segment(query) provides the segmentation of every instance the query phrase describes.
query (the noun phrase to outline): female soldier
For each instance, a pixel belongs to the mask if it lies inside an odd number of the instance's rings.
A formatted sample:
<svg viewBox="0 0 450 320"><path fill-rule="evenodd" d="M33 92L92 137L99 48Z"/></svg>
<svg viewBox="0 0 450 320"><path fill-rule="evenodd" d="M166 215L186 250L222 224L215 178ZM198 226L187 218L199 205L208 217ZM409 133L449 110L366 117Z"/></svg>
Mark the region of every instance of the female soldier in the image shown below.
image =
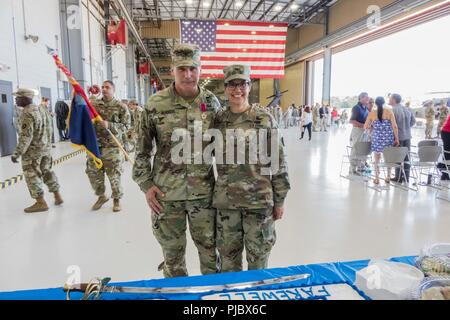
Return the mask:
<svg viewBox="0 0 450 320"><path fill-rule="evenodd" d="M248 266L249 270L267 268L268 259L276 238L274 222L282 218L284 210L284 200L290 188L286 162L284 156L284 143L278 136L276 121L267 111L249 104L248 97L251 89L250 70L248 66L238 65L232 65L224 69L225 83L225 94L228 100L228 107L217 114L213 126L221 132L224 139L222 157L218 157L216 149L216 156L218 177L214 189L213 206L218 209L217 220L217 247L220 255L221 265L221 272L236 272L242 270L242 253L245 245ZM256 160L257 149L261 152L261 144L267 144L271 161L262 161L261 153ZM259 148L251 144L256 141L250 137L259 137ZM242 158L242 150L246 150ZM275 162L272 154L276 154ZM275 142L271 144L273 138Z"/></svg>

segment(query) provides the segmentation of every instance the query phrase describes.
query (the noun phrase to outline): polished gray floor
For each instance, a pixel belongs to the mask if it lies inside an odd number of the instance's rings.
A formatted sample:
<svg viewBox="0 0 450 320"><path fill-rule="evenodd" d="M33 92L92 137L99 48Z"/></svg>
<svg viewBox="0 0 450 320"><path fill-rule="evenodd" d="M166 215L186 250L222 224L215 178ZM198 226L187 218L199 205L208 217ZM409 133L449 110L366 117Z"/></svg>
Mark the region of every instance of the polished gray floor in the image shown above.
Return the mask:
<svg viewBox="0 0 450 320"><path fill-rule="evenodd" d="M271 256L270 267L278 267L312 263L386 257L418 254L421 248L425 245L437 242L450 242L450 203L435 199L435 190L423 188L417 193L393 189L379 193L365 187L362 183L349 181L339 177L340 162L348 142L349 128L334 129L327 133L314 133L313 141L298 141L299 129L292 128L285 132L292 189L286 202L286 214L284 219L277 223L277 242ZM126 163L123 182L125 193L122 213L112 214L112 201L108 202L98 213L92 213L90 208L96 198L91 190L85 172L85 157L80 155L54 167L61 184L65 203L59 207L52 206L48 213L31 215L23 214L23 208L32 203L24 181L0 191L0 291L60 286L71 278L87 281L94 277L110 276L115 281L133 280L163 277L156 267L162 260L162 255L158 244L151 233L150 214L142 194L130 177L130 165ZM20 166L12 164L8 158L1 158L0 163L0 181L20 173ZM195 247L189 240L187 252L188 269L192 275L199 274L198 258ZM74 151L68 143L60 143L54 151L55 157ZM424 134L422 129L415 129L415 141ZM50 203L52 198L47 194L47 199Z"/></svg>

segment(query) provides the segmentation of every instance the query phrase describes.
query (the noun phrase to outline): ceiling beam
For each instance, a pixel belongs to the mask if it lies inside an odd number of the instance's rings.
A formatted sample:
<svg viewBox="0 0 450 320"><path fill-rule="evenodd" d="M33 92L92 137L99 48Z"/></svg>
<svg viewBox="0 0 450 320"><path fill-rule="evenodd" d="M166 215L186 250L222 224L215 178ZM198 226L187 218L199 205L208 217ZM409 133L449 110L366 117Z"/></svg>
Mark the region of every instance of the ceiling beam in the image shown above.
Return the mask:
<svg viewBox="0 0 450 320"><path fill-rule="evenodd" d="M212 10L216 0L212 0L209 10L207 16L207 18L209 18L211 14Z"/></svg>
<svg viewBox="0 0 450 320"><path fill-rule="evenodd" d="M245 0L245 1L242 6L239 10L236 16L235 15L235 19L238 19L241 14L243 11L249 0Z"/></svg>
<svg viewBox="0 0 450 320"><path fill-rule="evenodd" d="M273 21L285 12L289 6L290 6L296 1L294 0L290 0L290 1L286 3L284 7L270 20Z"/></svg>
<svg viewBox="0 0 450 320"><path fill-rule="evenodd" d="M247 20L251 20L251 18L253 15L259 8L264 2L266 0L260 0L255 7L247 17Z"/></svg>
<svg viewBox="0 0 450 320"><path fill-rule="evenodd" d="M225 9L230 1L230 0L226 0L225 4L222 9L220 13L217 18L218 19L222 17L222 13L226 10ZM228 6L228 10L229 9L233 1L234 0L231 0L231 2L230 6ZM227 9L227 11L224 16L226 16L226 14L228 11Z"/></svg>
<svg viewBox="0 0 450 320"><path fill-rule="evenodd" d="M260 16L258 20L261 20L265 18L266 14L272 10L272 9L277 3L275 0L264 13Z"/></svg>
<svg viewBox="0 0 450 320"><path fill-rule="evenodd" d="M199 18L199 11L201 3L201 0L198 0L198 2L196 10L195 18Z"/></svg>

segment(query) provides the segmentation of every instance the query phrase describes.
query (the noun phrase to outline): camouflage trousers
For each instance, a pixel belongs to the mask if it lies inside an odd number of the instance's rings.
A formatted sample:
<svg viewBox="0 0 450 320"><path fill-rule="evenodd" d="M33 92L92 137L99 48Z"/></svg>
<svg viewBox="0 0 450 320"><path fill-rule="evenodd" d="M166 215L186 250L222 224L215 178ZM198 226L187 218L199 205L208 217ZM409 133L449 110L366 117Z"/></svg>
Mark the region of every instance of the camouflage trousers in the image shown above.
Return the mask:
<svg viewBox="0 0 450 320"><path fill-rule="evenodd" d="M152 225L153 233L162 248L164 258L163 269L164 277L168 278L188 275L185 262L186 240L186 220L188 221L190 233L193 241L198 251L199 256L201 273L208 274L217 273L217 257L215 241L215 226L216 210L210 207L210 199L200 199L202 200L179 201L173 201L161 202L163 208L160 214L152 213Z"/></svg>
<svg viewBox="0 0 450 320"><path fill-rule="evenodd" d="M39 156L27 157L26 156L22 157L22 164L23 174L29 191L32 198L36 199L44 194L43 183L46 184L50 192L58 192L60 187L56 176L52 169L52 157L50 153L47 153Z"/></svg>
<svg viewBox="0 0 450 320"><path fill-rule="evenodd" d="M434 124L432 121L428 121L426 122L426 126L425 133L426 139L431 139L432 137L433 128Z"/></svg>
<svg viewBox="0 0 450 320"><path fill-rule="evenodd" d="M237 272L242 270L242 254L245 245L247 262L249 270L266 269L268 264L268 259L272 248L276 241L275 223L272 214L274 209L271 207L265 209L233 210L218 210L217 219L217 247L219 252L221 265L220 272Z"/></svg>
<svg viewBox="0 0 450 320"><path fill-rule="evenodd" d="M105 175L107 176L110 182L112 193L112 199L118 199L122 198L123 194L121 183L121 176L123 172L123 164L124 160L120 148L100 148L100 153L102 157L103 166L101 169L97 169L93 160L88 155L86 173L87 174L91 185L97 196L103 195L105 192Z"/></svg>

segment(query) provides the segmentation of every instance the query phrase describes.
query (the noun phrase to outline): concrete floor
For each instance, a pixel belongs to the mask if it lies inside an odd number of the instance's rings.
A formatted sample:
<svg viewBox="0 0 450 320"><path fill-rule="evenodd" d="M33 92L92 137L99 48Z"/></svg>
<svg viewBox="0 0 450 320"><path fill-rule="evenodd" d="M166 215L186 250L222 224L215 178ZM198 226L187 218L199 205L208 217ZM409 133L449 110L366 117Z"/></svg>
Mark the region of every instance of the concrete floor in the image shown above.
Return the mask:
<svg viewBox="0 0 450 320"><path fill-rule="evenodd" d="M339 178L340 163L351 129L334 129L327 133L315 133L312 142L298 141L299 131L293 128L285 131L292 190L287 197L285 218L276 224L278 239L271 256L270 267L278 267L314 263L397 256L418 254L424 245L440 242L450 242L450 203L434 199L435 190L423 188L417 193L393 189L381 193L365 188L363 184ZM98 276L111 276L114 282L163 277L156 267L162 260L161 250L151 231L149 210L142 194L130 176L131 166L126 163L123 182L125 193L122 213L112 214L112 200L96 214L89 210L96 198L90 187L85 172L85 155L79 155L54 168L60 181L65 202L61 207L52 207L48 213L31 215L23 214L23 208L32 203L24 181L0 191L0 291L62 286L70 278L86 281ZM0 182L21 172L20 166L12 164L9 157L0 159ZM191 275L199 274L198 258L193 243L189 239L187 253L187 264ZM68 143L59 143L54 151L55 158L73 151ZM416 138L423 135L423 129L415 129ZM54 200L47 194L47 200Z"/></svg>

